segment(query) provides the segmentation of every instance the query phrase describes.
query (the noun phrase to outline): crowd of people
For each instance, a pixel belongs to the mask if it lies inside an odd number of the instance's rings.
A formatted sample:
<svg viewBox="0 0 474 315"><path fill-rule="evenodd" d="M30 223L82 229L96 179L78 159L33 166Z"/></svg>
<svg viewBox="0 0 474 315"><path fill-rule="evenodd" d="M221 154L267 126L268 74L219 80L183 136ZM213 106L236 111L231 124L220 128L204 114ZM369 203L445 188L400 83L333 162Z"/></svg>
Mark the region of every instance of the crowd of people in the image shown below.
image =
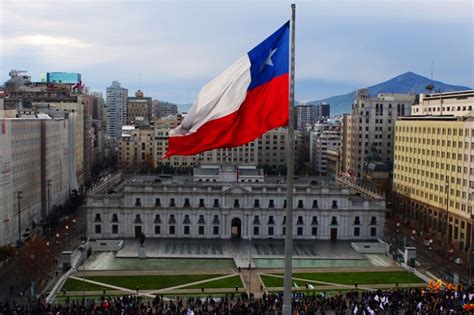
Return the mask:
<svg viewBox="0 0 474 315"><path fill-rule="evenodd" d="M104 296L98 301L88 299L72 300L67 299L63 304L49 304L40 299L25 305L18 305L13 302L0 305L0 314L107 314L133 314L146 315L150 314L211 315L228 314L232 315L257 314L282 314L283 299L281 295L266 294L261 298L255 299L232 295L221 298L178 298L171 300L161 296L151 300L145 300L141 297L136 296L108 297ZM474 289L467 289L449 290L403 289L391 290L339 292L335 295L329 296L324 293L313 293L300 298L295 298L292 302L293 315L328 314L364 314L368 315L381 314L467 314L474 311Z"/></svg>

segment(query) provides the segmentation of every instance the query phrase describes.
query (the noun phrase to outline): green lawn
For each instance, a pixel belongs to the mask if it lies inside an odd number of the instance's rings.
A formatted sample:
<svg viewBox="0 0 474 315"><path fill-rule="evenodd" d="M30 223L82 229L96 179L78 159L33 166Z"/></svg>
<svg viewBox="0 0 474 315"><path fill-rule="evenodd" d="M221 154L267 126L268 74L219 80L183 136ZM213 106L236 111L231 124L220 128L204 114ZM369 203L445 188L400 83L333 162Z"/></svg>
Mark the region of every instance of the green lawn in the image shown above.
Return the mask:
<svg viewBox="0 0 474 315"><path fill-rule="evenodd" d="M398 271L396 272L352 272L330 273L293 273L293 278L299 278L332 283L352 285L355 282L362 285L367 284L395 284L397 281L399 284L408 283L425 283L421 279L410 273L402 271ZM267 287L283 287L283 278L261 275L262 280ZM295 280L298 286L303 286L307 283L303 281Z"/></svg>
<svg viewBox="0 0 474 315"><path fill-rule="evenodd" d="M137 286L142 290L155 290L169 287L176 286L217 277L223 275L215 274L197 274L195 275L140 275L118 276L92 276L84 277L87 279L108 284L133 290L135 290ZM75 280L69 284L66 290L75 291L82 291L82 281ZM96 285L85 283L91 286L91 290L95 291L98 287L101 291L103 286L94 286ZM69 281L74 279L67 279ZM108 287L106 290L110 290Z"/></svg>
<svg viewBox="0 0 474 315"><path fill-rule="evenodd" d="M284 285L284 279L279 277L275 277L267 275L260 275L260 277L266 288L267 287L283 287ZM298 286L304 287L306 283L306 282L298 280L293 280L292 286L294 286L295 282Z"/></svg>
<svg viewBox="0 0 474 315"><path fill-rule="evenodd" d="M63 286L61 290L66 290L67 292L72 291L101 291L105 288L107 290L109 288L106 288L105 287L74 279L68 278ZM60 292L59 295L61 294Z"/></svg>
<svg viewBox="0 0 474 315"><path fill-rule="evenodd" d="M214 288L234 288L237 286L242 289L243 285L241 279L239 275L235 275L235 276L208 282L201 284L193 285L182 289L198 289L203 288L207 289Z"/></svg>

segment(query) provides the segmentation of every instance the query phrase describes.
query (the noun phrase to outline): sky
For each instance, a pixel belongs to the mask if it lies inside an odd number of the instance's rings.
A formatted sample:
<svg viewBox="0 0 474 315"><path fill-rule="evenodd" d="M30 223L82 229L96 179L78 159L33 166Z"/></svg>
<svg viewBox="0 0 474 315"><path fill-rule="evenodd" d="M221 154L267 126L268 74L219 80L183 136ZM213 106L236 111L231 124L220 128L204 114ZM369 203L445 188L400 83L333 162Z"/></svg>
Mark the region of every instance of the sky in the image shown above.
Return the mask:
<svg viewBox="0 0 474 315"><path fill-rule="evenodd" d="M7 81L10 69L27 70L34 81L39 81L40 73L57 71L81 73L84 83L94 91L103 91L116 79L132 94L139 88L153 98L182 104L193 102L201 87L264 39L290 18L290 1L224 1L176 1L74 0L48 1L0 0L0 82ZM433 78L446 83L474 87L474 1L443 0L364 0L315 0L311 1L296 1L296 100L310 101L345 93L381 82L408 71L429 77L433 63Z"/></svg>

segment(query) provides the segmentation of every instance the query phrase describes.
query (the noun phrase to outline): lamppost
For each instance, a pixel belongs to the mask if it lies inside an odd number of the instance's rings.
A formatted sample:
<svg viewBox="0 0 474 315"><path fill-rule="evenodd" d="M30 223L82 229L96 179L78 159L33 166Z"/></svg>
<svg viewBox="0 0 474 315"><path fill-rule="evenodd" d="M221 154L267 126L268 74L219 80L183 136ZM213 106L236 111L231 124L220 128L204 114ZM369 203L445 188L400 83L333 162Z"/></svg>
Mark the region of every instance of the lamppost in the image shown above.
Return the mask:
<svg viewBox="0 0 474 315"><path fill-rule="evenodd" d="M47 211L48 229L48 239L50 238L51 234L51 210L50 203L51 205L50 196L50 191L52 179L48 179L47 182Z"/></svg>
<svg viewBox="0 0 474 315"><path fill-rule="evenodd" d="M60 234L58 233L56 233L55 237L56 235L56 244L59 245L59 240Z"/></svg>
<svg viewBox="0 0 474 315"><path fill-rule="evenodd" d="M65 231L66 238L66 244L69 245L69 225L66 225L65 228L66 233Z"/></svg>
<svg viewBox="0 0 474 315"><path fill-rule="evenodd" d="M18 245L21 245L21 206L20 201L23 197L22 196L22 190L18 190L17 193L17 197L18 215Z"/></svg>
<svg viewBox="0 0 474 315"><path fill-rule="evenodd" d="M252 240L250 236L249 241L249 265L248 263L249 271L249 299L250 301L251 289L251 254L252 250L251 243Z"/></svg>

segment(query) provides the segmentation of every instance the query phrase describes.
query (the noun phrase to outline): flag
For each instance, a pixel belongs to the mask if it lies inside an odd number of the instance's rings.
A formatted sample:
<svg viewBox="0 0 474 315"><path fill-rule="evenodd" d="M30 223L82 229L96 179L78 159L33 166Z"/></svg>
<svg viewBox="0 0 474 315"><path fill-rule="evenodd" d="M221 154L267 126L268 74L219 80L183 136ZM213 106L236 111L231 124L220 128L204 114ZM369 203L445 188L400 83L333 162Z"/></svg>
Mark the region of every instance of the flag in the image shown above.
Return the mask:
<svg viewBox="0 0 474 315"><path fill-rule="evenodd" d="M289 21L261 43L239 59L223 72L202 88L196 100L188 113L179 126L169 131L168 150L162 158L167 158L174 155L191 155L217 148L231 148L247 143L259 137L267 131L288 124L289 86Z"/></svg>

